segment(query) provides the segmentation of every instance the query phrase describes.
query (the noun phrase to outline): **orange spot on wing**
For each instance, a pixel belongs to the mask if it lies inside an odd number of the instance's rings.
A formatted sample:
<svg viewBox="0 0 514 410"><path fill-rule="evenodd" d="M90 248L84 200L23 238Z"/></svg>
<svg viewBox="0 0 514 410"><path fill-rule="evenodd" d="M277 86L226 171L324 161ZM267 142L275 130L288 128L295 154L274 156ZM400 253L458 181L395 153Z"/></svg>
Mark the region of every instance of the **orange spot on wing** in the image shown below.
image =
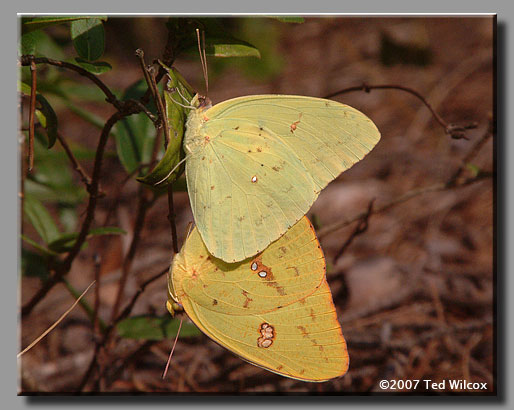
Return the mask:
<svg viewBox="0 0 514 410"><path fill-rule="evenodd" d="M300 113L299 118L300 119L296 121L291 124L290 129L291 133L295 133L293 132L297 129L297 125L300 123L301 119L302 113Z"/></svg>

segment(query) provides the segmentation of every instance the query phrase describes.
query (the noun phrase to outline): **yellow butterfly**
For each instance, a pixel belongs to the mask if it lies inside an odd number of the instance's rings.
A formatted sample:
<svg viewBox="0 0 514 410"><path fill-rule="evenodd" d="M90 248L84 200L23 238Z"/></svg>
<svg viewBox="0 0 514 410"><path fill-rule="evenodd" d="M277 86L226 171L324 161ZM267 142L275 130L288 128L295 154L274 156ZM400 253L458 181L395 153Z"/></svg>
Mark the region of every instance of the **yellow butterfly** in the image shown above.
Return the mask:
<svg viewBox="0 0 514 410"><path fill-rule="evenodd" d="M326 99L289 95L257 95L234 98L212 106L206 98L196 95L190 103L193 109L188 113L184 143L186 155L186 175L188 191L196 225L210 253L227 262L237 262L256 255L277 239L306 214L322 189L342 172L348 169L370 152L380 139L380 134L374 123L361 112L349 106Z"/></svg>
<svg viewBox="0 0 514 410"><path fill-rule="evenodd" d="M209 253L196 228L191 232L180 253L175 256L168 277L168 298L167 307L172 315L182 307L194 323L210 338L252 364L283 376L310 382L320 382L343 375L347 371L349 360L346 344L337 317L330 290L325 276L326 266L324 256L310 221L304 216L279 239L258 255L238 263L228 263L216 258Z"/></svg>

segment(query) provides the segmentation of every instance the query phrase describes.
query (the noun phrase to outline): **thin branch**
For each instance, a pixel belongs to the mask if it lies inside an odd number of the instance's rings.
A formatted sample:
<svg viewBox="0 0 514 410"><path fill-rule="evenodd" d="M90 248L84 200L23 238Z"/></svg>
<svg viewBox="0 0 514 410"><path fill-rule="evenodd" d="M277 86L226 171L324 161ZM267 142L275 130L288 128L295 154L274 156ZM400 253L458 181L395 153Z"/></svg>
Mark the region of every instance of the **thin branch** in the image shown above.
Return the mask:
<svg viewBox="0 0 514 410"><path fill-rule="evenodd" d="M411 190L389 202L373 210L372 214L377 214L385 211L397 205L416 197L427 193L440 191L467 186L487 178L491 178L492 174L487 172L483 172L460 183L439 183L427 187ZM318 231L318 238L322 238L365 217L368 211L364 211L349 219L336 222L336 223L326 226Z"/></svg>
<svg viewBox="0 0 514 410"><path fill-rule="evenodd" d="M34 162L34 146L35 124L36 93L37 85L36 65L33 59L30 61L31 81L31 94L30 99L29 122L29 128L28 161L28 169L29 173L32 170Z"/></svg>
<svg viewBox="0 0 514 410"><path fill-rule="evenodd" d="M103 338L101 340L97 340L95 344L95 349L93 357L77 389L79 392L84 389L96 366L101 347L105 345L117 323L129 316L134 306L141 294L145 291L146 287L161 277L169 271L169 267L167 267L157 274L151 277L141 284L139 289L133 296L130 302L124 309L107 327L104 332Z"/></svg>
<svg viewBox="0 0 514 410"><path fill-rule="evenodd" d="M138 201L135 225L134 226L134 231L131 243L126 256L124 259L122 267L122 274L119 283L115 301L111 315L111 322L117 316L120 306L127 280L136 252L138 246L148 207L149 201L147 198L147 191L143 186L139 186Z"/></svg>
<svg viewBox="0 0 514 410"><path fill-rule="evenodd" d="M465 131L469 129L473 129L477 127L477 123L473 123L461 126L462 125L451 124L447 123L433 108L429 102L418 92L411 88L400 85L394 85L390 84L384 85L370 85L363 83L362 85L345 88L327 95L323 98L331 98L343 94L356 91L364 91L367 93L374 89L394 89L406 92L418 98L430 111L436 120L444 129L446 133L454 139L470 139L465 135Z"/></svg>
<svg viewBox="0 0 514 410"><path fill-rule="evenodd" d="M368 225L369 219L373 211L373 204L376 199L372 199L368 205L368 209L366 213L352 233L344 243L333 259L333 264L335 265L339 259L357 236L363 233L368 229Z"/></svg>
<svg viewBox="0 0 514 410"><path fill-rule="evenodd" d="M107 96L106 101L112 104L119 110L123 110L123 103L117 99L115 95L110 90L98 77L79 66L63 61L56 60L44 57L36 57L29 55L24 55L20 57L20 62L22 66L26 66L31 65L32 62L36 64L47 64L71 70L89 79L97 85L103 92Z"/></svg>
<svg viewBox="0 0 514 410"><path fill-rule="evenodd" d="M178 37L171 24L167 24L168 34L167 41L163 55L163 63L169 67L172 66L176 56L175 54L175 50L177 47L178 41ZM156 83L159 83L161 79L165 76L166 72L164 68L160 66L158 73L156 77ZM149 100L152 91L148 89L140 100L143 104L147 104Z"/></svg>
<svg viewBox="0 0 514 410"><path fill-rule="evenodd" d="M100 334L101 330L99 318L100 298L100 284L101 286L100 278L101 258L99 254L95 253L94 258L94 275L97 285L95 289L94 297L93 324L94 333L98 335Z"/></svg>
<svg viewBox="0 0 514 410"><path fill-rule="evenodd" d="M143 112L147 115L147 116L154 124L157 128L159 119L153 113L149 111L143 103L138 100L132 99L128 99L130 100L126 100L126 103L130 103L135 105L136 106Z"/></svg>
<svg viewBox="0 0 514 410"><path fill-rule="evenodd" d="M18 354L17 357L19 358L33 347L57 326L74 308L80 301L90 288L94 285L95 281L93 281L75 301L70 308L65 311L52 325L37 338Z"/></svg>
<svg viewBox="0 0 514 410"><path fill-rule="evenodd" d="M72 164L74 168L80 176L81 179L86 186L89 192L91 185L91 178L87 174L75 157L72 151L67 143L65 139L60 132L57 132L57 138L65 151Z"/></svg>
<svg viewBox="0 0 514 410"><path fill-rule="evenodd" d="M386 211L392 207L407 201L413 198L429 192L434 192L463 187L493 176L491 172L480 171L473 177L467 179L459 183L457 181L464 171L467 165L478 153L485 143L492 135L493 130L491 121L488 128L484 134L474 145L462 161L460 166L450 178L444 183L440 183L430 186L409 191L374 210L372 213L378 213ZM366 217L367 212L362 212L350 219L339 221L323 228L318 233L318 237L321 238Z"/></svg>
<svg viewBox="0 0 514 410"><path fill-rule="evenodd" d="M452 176L449 181L454 181L458 179L464 172L467 166L478 153L485 144L492 136L494 131L493 128L493 124L492 119L489 123L487 131L483 134L481 138L475 143L468 153L463 159L460 166Z"/></svg>
<svg viewBox="0 0 514 410"><path fill-rule="evenodd" d="M107 121L102 131L97 148L95 156L94 166L91 183L89 191L90 195L85 217L81 229L73 247L68 254L63 263L59 265L54 274L45 282L43 286L29 301L22 309L21 313L23 317L27 316L42 298L52 289L71 268L73 261L78 254L87 236L94 217L97 201L99 189L99 181L101 173L102 162L106 144L111 130L115 123L128 114L119 112L115 112Z"/></svg>
<svg viewBox="0 0 514 410"><path fill-rule="evenodd" d="M138 56L143 73L146 81L154 99L159 115L160 120L159 124L162 125L165 137L165 149L169 141L169 127L165 110L159 91L157 87L157 83L155 74L152 69L147 67L144 58L144 54L143 50L139 49L135 51L137 56Z"/></svg>
<svg viewBox="0 0 514 410"><path fill-rule="evenodd" d="M175 217L176 217L174 208L173 193L173 185L171 182L168 186L168 206L169 210L168 219L170 223L171 232L172 240L172 245L174 253L176 254L179 252L178 247L177 231Z"/></svg>

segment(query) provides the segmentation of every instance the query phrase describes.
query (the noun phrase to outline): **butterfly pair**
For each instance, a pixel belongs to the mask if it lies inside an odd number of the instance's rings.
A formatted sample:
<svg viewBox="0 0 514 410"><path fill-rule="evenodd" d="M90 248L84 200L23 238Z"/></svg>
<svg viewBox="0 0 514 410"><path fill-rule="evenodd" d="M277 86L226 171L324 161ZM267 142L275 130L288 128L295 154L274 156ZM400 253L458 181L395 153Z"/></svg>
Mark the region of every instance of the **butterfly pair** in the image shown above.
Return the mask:
<svg viewBox="0 0 514 410"><path fill-rule="evenodd" d="M170 268L167 306L171 313L181 304L192 321L213 340L251 363L281 375L306 381L324 381L344 374L348 366L348 354L325 275L325 260L312 226L305 215L323 188L341 173L363 158L378 142L380 134L373 122L360 112L346 105L319 98L284 95L258 95L232 99L211 107L195 96L191 104L195 107L188 115L184 143L187 186L196 225Z"/></svg>

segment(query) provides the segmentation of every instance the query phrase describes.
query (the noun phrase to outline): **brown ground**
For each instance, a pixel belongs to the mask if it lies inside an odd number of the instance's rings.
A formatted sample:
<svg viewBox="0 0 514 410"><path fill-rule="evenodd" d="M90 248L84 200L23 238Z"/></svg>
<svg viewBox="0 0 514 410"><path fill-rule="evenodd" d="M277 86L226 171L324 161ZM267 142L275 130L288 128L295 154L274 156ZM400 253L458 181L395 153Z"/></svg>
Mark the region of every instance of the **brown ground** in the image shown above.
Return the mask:
<svg viewBox="0 0 514 410"><path fill-rule="evenodd" d="M350 355L350 370L344 377L321 384L311 384L280 377L244 362L204 336L179 339L167 379L160 379L172 342L147 343L116 339L108 357L101 360L112 369L101 390L109 392L327 392L346 393L381 392L379 380L429 379L436 382L455 378L487 383L489 393L493 390L494 374L493 287L493 181L490 177L465 187L426 193L370 216L367 230L356 237L335 264L333 259L359 222L323 235L331 225L366 211L372 198L376 210L412 190L446 182L461 165L462 160L486 132L493 109L493 42L492 18L317 18L300 25L279 25L279 49L285 63L282 74L266 82L253 82L232 68L211 79L209 94L214 103L240 95L263 93L285 93L322 96L346 87L363 84L396 84L415 89L428 100L446 122L462 124L477 122L478 128L467 131L468 140L450 138L417 98L398 90L376 90L346 94L333 98L358 108L374 120L383 135L379 144L364 160L326 187L309 213L316 225L329 267L328 278ZM74 392L92 358L94 343L90 324L81 308L76 308L60 325L21 360L22 392ZM121 239L95 240L75 261L69 279L77 289L84 289L93 279L92 253L102 253L101 316L107 319L113 304L121 263L132 236L138 183L132 180L125 188L113 221L130 233ZM141 76L133 52L137 46L145 49L148 61L161 54L167 34L161 20L149 19L119 19L107 27L107 55L115 70L101 78L111 87L125 88ZM142 281L165 268L172 254L166 197L161 197L149 212L127 286L127 302ZM74 301L61 285L55 287L22 324L21 345L25 346L52 324ZM386 33L432 51L431 64L423 66L411 64L383 65L380 61L380 35ZM64 109L59 115L62 133L94 148L99 132ZM166 284L164 276L147 288L132 312L165 314ZM186 192L174 195L180 244L192 217ZM101 187L109 194L126 175L115 158L108 158ZM178 60L176 66L192 84L204 91L198 60ZM485 172L493 171L493 139L488 140L471 162ZM21 281L23 304L38 290L40 280L26 277ZM101 221L110 200L102 199L96 221ZM113 110L105 105L90 108L105 116ZM462 178L472 177L469 170L463 171ZM84 161L85 167L91 172L91 162ZM109 141L108 150L115 150L113 141ZM93 304L93 291L86 298ZM424 383L415 392L425 392Z"/></svg>

